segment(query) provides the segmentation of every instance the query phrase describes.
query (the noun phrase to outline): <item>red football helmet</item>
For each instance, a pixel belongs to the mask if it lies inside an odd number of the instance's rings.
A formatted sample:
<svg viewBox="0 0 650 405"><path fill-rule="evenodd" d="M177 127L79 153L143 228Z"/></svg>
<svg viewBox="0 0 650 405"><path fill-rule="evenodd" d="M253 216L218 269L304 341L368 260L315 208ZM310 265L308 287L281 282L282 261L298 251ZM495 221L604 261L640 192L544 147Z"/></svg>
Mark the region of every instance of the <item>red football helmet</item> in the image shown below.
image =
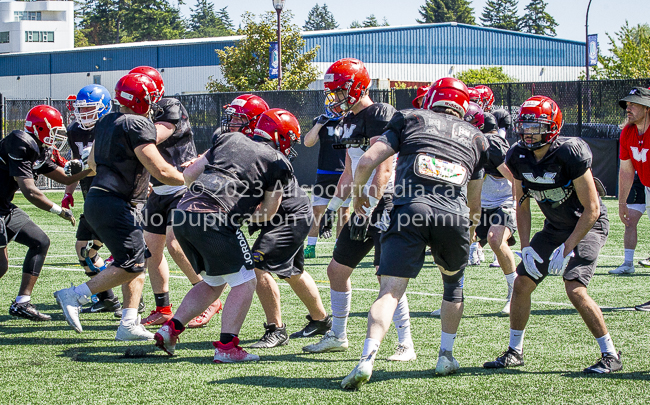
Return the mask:
<svg viewBox="0 0 650 405"><path fill-rule="evenodd" d="M262 113L254 131L254 137L258 137L266 141L270 141L275 147L290 159L296 158L297 154L292 147L295 143L300 143L301 130L298 121L292 113L282 109L275 108Z"/></svg>
<svg viewBox="0 0 650 405"><path fill-rule="evenodd" d="M134 68L130 70L128 74L135 73L143 74L150 77L154 82L156 86L156 91L153 98L152 102L156 103L162 99L165 90L164 85L163 79L159 71L153 67L147 66L140 66Z"/></svg>
<svg viewBox="0 0 650 405"><path fill-rule="evenodd" d="M423 97L426 95L430 87L431 86L422 86L417 89L416 97L412 100L412 104L414 108L421 108L422 102Z"/></svg>
<svg viewBox="0 0 650 405"><path fill-rule="evenodd" d="M326 100L325 105L334 115L340 115L350 110L360 99L366 95L371 84L371 80L368 72L364 64L360 60L352 58L344 58L336 62L329 67L324 76L324 83Z"/></svg>
<svg viewBox="0 0 650 405"><path fill-rule="evenodd" d="M61 113L53 107L46 105L38 105L29 110L25 120L24 128L26 132L36 136L44 145L58 149L62 147L67 140L66 131Z"/></svg>
<svg viewBox="0 0 650 405"><path fill-rule="evenodd" d="M148 113L156 95L157 90L156 85L152 79L145 74L128 74L120 78L115 87L115 99L120 105L128 107L137 114L142 115Z"/></svg>
<svg viewBox="0 0 650 405"><path fill-rule="evenodd" d="M484 128L485 120L484 111L477 103L470 101L469 106L465 115L463 119L476 127L481 130Z"/></svg>
<svg viewBox="0 0 650 405"><path fill-rule="evenodd" d="M519 144L531 150L539 149L545 145L554 141L558 136L563 124L562 112L558 106L551 98L543 96L533 96L524 102L520 108L518 116L515 123L515 130L519 134L520 138ZM525 135L541 135L541 140L537 142L526 142Z"/></svg>
<svg viewBox="0 0 650 405"><path fill-rule="evenodd" d="M480 102L478 103L485 111L490 112L495 99L493 92L490 87L483 85L478 85L474 88L479 91L480 97Z"/></svg>
<svg viewBox="0 0 650 405"><path fill-rule="evenodd" d="M446 77L438 80L431 86L424 99L422 106L425 109L431 109L437 106L449 108L459 113L462 118L464 116L469 106L469 93L466 85L460 80L450 77Z"/></svg>
<svg viewBox="0 0 650 405"><path fill-rule="evenodd" d="M239 131L251 137L261 114L269 110L269 106L261 97L250 94L244 94L235 98L230 105L225 106L225 114L221 122L222 132L226 132ZM231 122L236 118L240 122ZM236 127L233 129L230 127Z"/></svg>
<svg viewBox="0 0 650 405"><path fill-rule="evenodd" d="M475 103L479 105L480 107L481 103L480 96L480 92L474 87L468 87L470 101Z"/></svg>

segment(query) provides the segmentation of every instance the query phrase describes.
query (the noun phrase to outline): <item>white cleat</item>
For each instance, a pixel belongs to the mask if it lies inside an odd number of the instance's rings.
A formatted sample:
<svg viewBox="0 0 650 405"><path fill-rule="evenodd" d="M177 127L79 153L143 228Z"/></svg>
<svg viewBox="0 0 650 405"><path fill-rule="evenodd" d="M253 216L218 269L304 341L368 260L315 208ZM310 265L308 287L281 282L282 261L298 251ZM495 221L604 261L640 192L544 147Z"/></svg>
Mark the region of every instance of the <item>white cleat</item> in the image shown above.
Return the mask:
<svg viewBox="0 0 650 405"><path fill-rule="evenodd" d="M115 341L154 341L154 334L149 331L141 324L141 320L139 315L136 320L125 324L125 323L121 321L116 334Z"/></svg>
<svg viewBox="0 0 650 405"><path fill-rule="evenodd" d="M503 309L501 310L500 315L507 316L511 315L510 314L511 302L512 301L508 300L505 305Z"/></svg>
<svg viewBox="0 0 650 405"><path fill-rule="evenodd" d="M399 343L394 354L386 360L393 361L402 361L404 362L413 360L417 357L412 344Z"/></svg>
<svg viewBox="0 0 650 405"><path fill-rule="evenodd" d="M347 338L340 339L334 335L334 333L330 330L328 330L319 342L303 347L302 350L306 352L314 353L335 352L339 352L347 350L348 346L348 342Z"/></svg>
<svg viewBox="0 0 650 405"><path fill-rule="evenodd" d="M74 290L74 284L70 288L59 290L53 294L57 302L61 308L68 324L78 333L82 333L83 329L80 323L79 314L81 310L82 304L89 302L88 298L77 294Z"/></svg>
<svg viewBox="0 0 650 405"><path fill-rule="evenodd" d="M377 353L374 350L370 355L361 358L357 366L353 369L351 373L342 380L341 385L342 389L352 390L356 390L360 388L360 386L368 382L372 374L374 361L374 355Z"/></svg>
<svg viewBox="0 0 650 405"><path fill-rule="evenodd" d="M628 264L624 263L615 269L610 270L608 273L611 274L631 274L635 272L635 269L633 264Z"/></svg>
<svg viewBox="0 0 650 405"><path fill-rule="evenodd" d="M480 265L481 261L484 261L484 256L483 251L478 242L475 242L470 245L468 264L473 266ZM483 259L480 259L482 255Z"/></svg>
<svg viewBox="0 0 650 405"><path fill-rule="evenodd" d="M441 309L437 309L433 311L430 314L431 316L436 317L440 317L441 315Z"/></svg>
<svg viewBox="0 0 650 405"><path fill-rule="evenodd" d="M489 264L489 267L492 268L497 268L501 267L498 261L496 254L493 254L493 262Z"/></svg>
<svg viewBox="0 0 650 405"><path fill-rule="evenodd" d="M455 373L460 367L458 362L452 355L452 351L440 351L437 363L435 370L435 373L441 375L447 375Z"/></svg>

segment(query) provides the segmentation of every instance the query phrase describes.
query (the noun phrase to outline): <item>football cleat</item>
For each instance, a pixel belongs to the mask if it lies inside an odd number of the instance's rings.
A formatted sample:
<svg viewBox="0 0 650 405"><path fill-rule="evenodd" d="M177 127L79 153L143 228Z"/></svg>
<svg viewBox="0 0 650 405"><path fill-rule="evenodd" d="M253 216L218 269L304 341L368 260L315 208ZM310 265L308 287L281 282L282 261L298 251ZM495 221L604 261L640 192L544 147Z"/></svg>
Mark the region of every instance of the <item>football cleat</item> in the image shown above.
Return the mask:
<svg viewBox="0 0 650 405"><path fill-rule="evenodd" d="M435 373L441 375L447 375L455 373L460 367L459 363L453 356L451 351L444 351L440 350L439 355L435 370Z"/></svg>
<svg viewBox="0 0 650 405"><path fill-rule="evenodd" d="M489 264L489 267L492 268L497 268L501 267L498 261L496 254L493 254L493 262Z"/></svg>
<svg viewBox="0 0 650 405"><path fill-rule="evenodd" d="M34 321L51 321L51 316L42 313L38 311L31 301L19 304L13 301L9 309L9 314L16 317L19 317Z"/></svg>
<svg viewBox="0 0 650 405"><path fill-rule="evenodd" d="M161 307L163 308L156 307L156 309L151 312L149 316L141 321L142 325L147 326L161 325L168 321L172 319L173 315L171 309L171 305L168 307Z"/></svg>
<svg viewBox="0 0 650 405"><path fill-rule="evenodd" d="M616 268L608 271L609 274L631 274L635 272L635 269L633 264L623 263L623 264Z"/></svg>
<svg viewBox="0 0 650 405"><path fill-rule="evenodd" d="M176 345L179 340L179 336L182 331L176 329L172 320L168 320L170 321L165 322L161 328L155 333L154 338L156 347L164 351L171 356L174 355Z"/></svg>
<svg viewBox="0 0 650 405"><path fill-rule="evenodd" d="M154 341L154 334L150 332L140 323L141 320L139 315L136 320L126 323L122 321L119 326L117 330L115 340L118 341Z"/></svg>
<svg viewBox="0 0 650 405"><path fill-rule="evenodd" d="M113 299L100 300L92 304L91 306L83 308L80 313L92 313L113 312L122 308L118 298L114 297Z"/></svg>
<svg viewBox="0 0 650 405"><path fill-rule="evenodd" d="M584 373L593 374L591 373L600 374L606 374L622 370L622 363L621 358L622 352L618 351L617 356L614 356L608 353L602 353L602 357L593 365L584 369Z"/></svg>
<svg viewBox="0 0 650 405"><path fill-rule="evenodd" d="M308 323L302 330L295 332L290 335L290 338L295 338L312 337L318 335L324 335L327 331L331 329L332 323L332 317L328 316L323 320L318 321L314 320L310 315L307 315Z"/></svg>
<svg viewBox="0 0 650 405"><path fill-rule="evenodd" d="M82 305L90 301L89 298L76 293L72 284L70 288L59 290L53 294L57 302L62 309L64 315L68 323L77 333L81 333L83 329L80 323L79 317L79 313Z"/></svg>
<svg viewBox="0 0 650 405"><path fill-rule="evenodd" d="M307 259L316 258L316 252L315 250L316 246L314 245L306 245L304 249L304 258Z"/></svg>
<svg viewBox="0 0 650 405"><path fill-rule="evenodd" d="M501 356L497 357L495 361L487 362L483 364L483 368L502 368L520 366L524 366L524 358L523 353L519 353L515 350L510 347L505 351Z"/></svg>
<svg viewBox="0 0 650 405"><path fill-rule="evenodd" d="M480 265L481 261L482 261L480 257L479 250L480 249L482 255L482 250L478 242L475 242L470 245L468 264L473 266Z"/></svg>
<svg viewBox="0 0 650 405"><path fill-rule="evenodd" d="M221 300L217 299L201 314L190 321L187 326L189 328L196 328L206 326L211 319L214 315L221 311L223 307Z"/></svg>
<svg viewBox="0 0 650 405"><path fill-rule="evenodd" d="M370 355L361 358L359 362L348 376L343 379L341 383L341 388L349 390L356 390L360 388L360 386L368 382L372 374L375 355L377 351L373 351Z"/></svg>
<svg viewBox="0 0 650 405"><path fill-rule="evenodd" d="M229 363L251 361L257 361L261 358L257 355L248 353L239 346L239 338L235 337L231 342L224 344L218 341L212 343L215 348L214 363Z"/></svg>
<svg viewBox="0 0 650 405"><path fill-rule="evenodd" d="M399 343L394 354L387 359L390 361L402 361L404 362L413 360L417 357L412 344L408 345L403 343Z"/></svg>
<svg viewBox="0 0 650 405"><path fill-rule="evenodd" d="M511 304L511 300L508 300L503 308L500 313L500 315L507 316L511 315L510 314Z"/></svg>
<svg viewBox="0 0 650 405"><path fill-rule="evenodd" d="M271 348L279 346L285 345L289 342L289 337L286 331L286 323L283 327L279 328L276 324L272 323L268 324L264 322L265 331L264 335L261 337L259 341L255 343L250 346L252 348Z"/></svg>
<svg viewBox="0 0 650 405"><path fill-rule="evenodd" d="M330 330L328 330L319 342L303 347L302 350L306 352L315 353L334 352L338 352L347 350L348 346L348 342L347 338L340 339Z"/></svg>
<svg viewBox="0 0 650 405"><path fill-rule="evenodd" d="M638 264L646 268L650 268L650 257L647 258L639 261Z"/></svg>
<svg viewBox="0 0 650 405"><path fill-rule="evenodd" d="M437 309L433 311L430 314L431 316L439 318L441 315L441 309Z"/></svg>
<svg viewBox="0 0 650 405"><path fill-rule="evenodd" d="M635 306L635 309L638 311L644 311L649 312L650 310L650 301L640 305Z"/></svg>

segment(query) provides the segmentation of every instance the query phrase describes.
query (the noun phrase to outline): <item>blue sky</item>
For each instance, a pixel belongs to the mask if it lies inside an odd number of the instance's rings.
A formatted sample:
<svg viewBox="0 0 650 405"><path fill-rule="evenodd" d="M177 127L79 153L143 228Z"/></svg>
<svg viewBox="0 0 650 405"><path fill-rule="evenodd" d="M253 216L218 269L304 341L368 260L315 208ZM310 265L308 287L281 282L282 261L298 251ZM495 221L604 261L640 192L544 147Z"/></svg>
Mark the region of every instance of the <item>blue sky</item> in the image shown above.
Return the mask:
<svg viewBox="0 0 650 405"><path fill-rule="evenodd" d="M385 16L390 25L410 25L416 23L415 19L420 17L418 11L420 6L424 4L426 0L375 0L371 1L349 0L286 0L285 9L290 9L294 15L294 23L303 26L309 11L315 4L327 4L341 28L346 28L355 20L362 21L372 13L381 21ZM649 22L649 0L592 0L589 19L590 33L599 33L599 41L602 52L610 46L604 32L612 34L620 29L627 19L631 25ZM559 38L585 41L585 13L589 0L546 0L548 4L547 11L555 18L559 25L556 29ZM273 10L272 0L242 0L236 1L212 0L218 10L226 5L228 11L236 26L239 24L241 15L246 11L257 13ZM486 0L473 0L472 3L477 21L484 8ZM195 0L185 0L186 4L180 8L185 16L189 16L191 7L195 7ZM521 14L530 0L519 0Z"/></svg>

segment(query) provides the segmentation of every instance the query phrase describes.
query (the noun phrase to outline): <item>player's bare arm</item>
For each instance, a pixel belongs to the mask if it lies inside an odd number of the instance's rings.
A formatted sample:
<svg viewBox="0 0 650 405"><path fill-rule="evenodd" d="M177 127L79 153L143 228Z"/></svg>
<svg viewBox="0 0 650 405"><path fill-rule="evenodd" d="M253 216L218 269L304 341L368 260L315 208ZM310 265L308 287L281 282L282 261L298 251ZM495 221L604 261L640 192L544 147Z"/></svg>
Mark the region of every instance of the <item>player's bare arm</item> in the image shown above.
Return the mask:
<svg viewBox="0 0 650 405"><path fill-rule="evenodd" d="M598 218L600 213L600 202L593 178L591 168L581 176L574 180L575 191L577 196L584 208L584 210L573 231L565 243L565 249L564 256L571 252L591 229Z"/></svg>
<svg viewBox="0 0 650 405"><path fill-rule="evenodd" d="M183 174L185 185L189 186L193 182L203 173L205 166L209 163L204 153L201 157L196 159L191 163L184 169Z"/></svg>
<svg viewBox="0 0 650 405"><path fill-rule="evenodd" d="M157 149L154 143L137 146L134 151L139 160L151 175L163 183L169 185L176 186L185 185L183 174L178 171L175 167L166 162Z"/></svg>
<svg viewBox="0 0 650 405"><path fill-rule="evenodd" d="M387 179L378 180L379 185L383 180L382 192L390 178L392 167L392 157L396 152L389 146L382 142L375 142L363 155L360 159L357 167L353 181L352 190L354 194L354 211L361 213L365 211L361 208L370 204L367 197L363 192L363 187L367 182L371 175L373 170L378 169L373 180L373 190L379 189L374 180L378 177L385 177L384 169L386 165L388 169ZM380 198L380 196L372 195L376 198ZM381 169L382 175L378 175Z"/></svg>
<svg viewBox="0 0 650 405"><path fill-rule="evenodd" d="M514 179L516 207L517 230L520 238L522 249L530 245L531 219L530 198L527 198L521 201L524 194L522 185L522 181Z"/></svg>
<svg viewBox="0 0 650 405"><path fill-rule="evenodd" d="M161 121L154 123L157 135L156 140L156 144L159 145L173 135L176 129L174 125L168 122Z"/></svg>
<svg viewBox="0 0 650 405"><path fill-rule="evenodd" d="M619 205L619 216L622 222L627 226L629 222L629 216L627 204L626 202L634 179L635 170L632 164L632 160L620 160L619 179Z"/></svg>

